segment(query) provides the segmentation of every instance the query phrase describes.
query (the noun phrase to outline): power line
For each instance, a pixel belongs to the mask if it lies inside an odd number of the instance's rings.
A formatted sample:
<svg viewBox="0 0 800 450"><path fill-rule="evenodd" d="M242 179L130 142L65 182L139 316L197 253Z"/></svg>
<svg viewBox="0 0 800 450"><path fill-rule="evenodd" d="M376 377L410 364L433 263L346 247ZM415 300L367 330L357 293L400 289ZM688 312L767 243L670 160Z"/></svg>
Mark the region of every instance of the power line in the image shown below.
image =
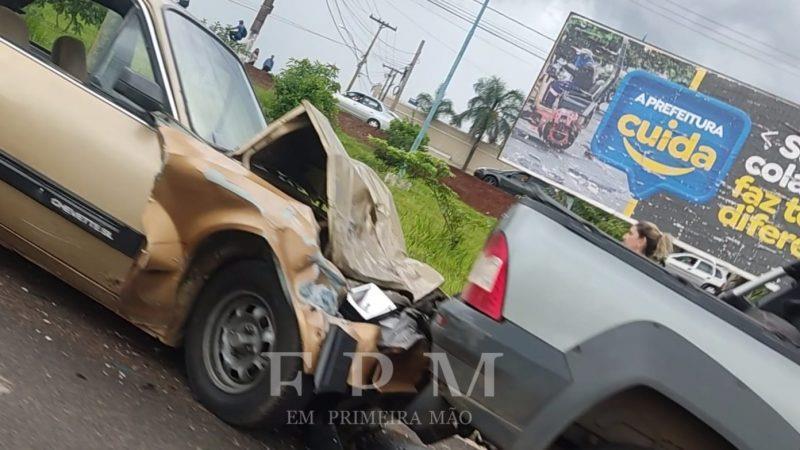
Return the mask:
<svg viewBox="0 0 800 450"><path fill-rule="evenodd" d="M459 51L453 47L447 42L443 40L436 34L432 32L428 29L418 24L417 21L391 2L387 2L388 5L422 31L441 44L456 55ZM466 29L457 24L449 20L434 10L430 10L423 4L418 3L425 0L414 0L415 3L427 12L431 12L455 27L465 31ZM465 61L482 72L490 73L496 69L487 68L465 56Z"/></svg>
<svg viewBox="0 0 800 450"><path fill-rule="evenodd" d="M357 4L353 7L347 0L341 0L345 8L351 15L353 19L369 36L373 33L366 24L359 18L359 14L353 9L355 8L369 15L373 13L359 4ZM396 33L395 35L395 43L391 44L381 37L379 37L379 42L386 46L387 48L395 53L400 52L409 55L413 55L413 52L403 50L396 47ZM400 60L396 56L394 60Z"/></svg>
<svg viewBox="0 0 800 450"><path fill-rule="evenodd" d="M706 28L706 24L703 23L684 16L681 12L675 11L660 5L653 4L649 6L657 7L657 8L680 17L687 22L701 27ZM763 50L744 41L727 35L715 30L709 29L709 31L722 37L723 38L728 39L738 44L757 52L762 52ZM792 64L783 63L792 67L798 67ZM769 55L771 57L775 56Z"/></svg>
<svg viewBox="0 0 800 450"><path fill-rule="evenodd" d="M691 27L685 23L672 17L662 13L659 11L639 2L638 0L627 0L630 2L635 4L641 8L648 10L678 25L729 48L749 57L767 64L775 64L775 61L771 61L764 59L758 55L753 54L746 51L722 40ZM798 77L800 77L800 72L784 69L788 73Z"/></svg>
<svg viewBox="0 0 800 450"><path fill-rule="evenodd" d="M540 47L514 34L509 32L502 28L484 19L481 22L481 28L491 32L506 40L512 40L521 45L525 46L525 45L539 52L547 54L549 51ZM453 2L448 0L440 0L438 1L451 9L459 12L464 20L468 20L471 24L476 17L468 10L457 5Z"/></svg>
<svg viewBox="0 0 800 450"><path fill-rule="evenodd" d="M336 20L335 15L332 8L331 9L330 0L325 0L326 5L335 28L337 32L342 40L342 42L347 43L347 39L342 32ZM348 43L348 46L351 50L355 58L357 59L359 58L357 45L353 42L352 48ZM228 1L234 1L230 0Z"/></svg>
<svg viewBox="0 0 800 450"><path fill-rule="evenodd" d="M346 47L352 50L351 46L336 39L325 35L305 27L297 23L285 18L275 14L271 15L281 22L306 32L321 38L329 41L335 44Z"/></svg>
<svg viewBox="0 0 800 450"><path fill-rule="evenodd" d="M489 6L488 9L493 12L530 31L553 42L556 40L552 37L531 27L499 10ZM481 0L473 0L475 3L482 4Z"/></svg>
<svg viewBox="0 0 800 450"><path fill-rule="evenodd" d="M374 36L369 46L360 60L357 65L355 73L347 88L348 92L350 90L357 80L363 67L367 64L368 58L381 32L386 28L396 32L398 27L393 26L387 22L371 14L369 18L379 24L379 27Z"/></svg>
<svg viewBox="0 0 800 450"><path fill-rule="evenodd" d="M497 38L540 60L546 60L546 57L530 49L529 49L507 37L502 36L500 33L485 25L479 25L480 29ZM434 0L426 0L430 3L456 17L469 23L473 22L474 18L470 19L468 15L450 8L444 4L438 2ZM508 54L513 57L518 57L518 55L514 55L495 45L490 43L494 47Z"/></svg>
<svg viewBox="0 0 800 450"><path fill-rule="evenodd" d="M755 42L780 53L798 60L800 60L800 56L790 52L788 52L772 44L759 39L751 35L738 30L727 25L719 21L691 9L680 3L673 0L663 0L666 2L674 5L678 7L683 11L687 12L722 28L728 30L733 33Z"/></svg>

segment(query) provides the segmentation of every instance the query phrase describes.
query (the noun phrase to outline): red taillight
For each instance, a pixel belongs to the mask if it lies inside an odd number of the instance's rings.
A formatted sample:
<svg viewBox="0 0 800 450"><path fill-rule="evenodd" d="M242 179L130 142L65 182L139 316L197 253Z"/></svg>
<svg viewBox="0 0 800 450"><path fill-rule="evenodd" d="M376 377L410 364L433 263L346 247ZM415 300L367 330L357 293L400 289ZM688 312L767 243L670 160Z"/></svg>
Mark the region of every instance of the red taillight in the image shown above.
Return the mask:
<svg viewBox="0 0 800 450"><path fill-rule="evenodd" d="M476 261L468 278L468 282L462 293L462 297L466 303L495 320L501 320L502 318L508 269L508 247L505 235L498 231L489 238L480 256Z"/></svg>

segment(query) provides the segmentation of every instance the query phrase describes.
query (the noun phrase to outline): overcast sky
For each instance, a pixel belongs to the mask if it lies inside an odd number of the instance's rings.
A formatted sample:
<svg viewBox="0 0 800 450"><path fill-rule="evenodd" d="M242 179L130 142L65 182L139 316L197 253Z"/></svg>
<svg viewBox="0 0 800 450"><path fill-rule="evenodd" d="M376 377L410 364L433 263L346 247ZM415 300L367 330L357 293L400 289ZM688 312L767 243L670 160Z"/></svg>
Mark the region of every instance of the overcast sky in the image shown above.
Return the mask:
<svg viewBox="0 0 800 450"><path fill-rule="evenodd" d="M551 38L556 37L570 12L574 11L636 37L646 37L647 42L727 75L791 100L800 103L800 40L792 36L800 19L800 1L794 0L658 0L491 0L491 6ZM399 66L408 64L421 39L426 43L420 62L410 81L403 100L422 92L433 92L444 79L466 34L467 23L431 3L449 4L476 14L480 7L476 0L309 0L275 0L275 10L268 19L256 46L261 49L261 59L275 53L276 72L291 58L308 58L335 64L341 69L341 83L345 86L354 73L357 60L350 48L340 42L353 40L361 53L365 50L377 25L369 19L370 12L397 27L397 33L385 29L369 61L369 78L362 76L356 86L366 91L374 83L383 82L383 63ZM542 60L480 30L472 43L447 93L455 102L456 110L462 109L472 94L472 85L480 76L499 75L511 87L528 93L542 66ZM190 11L198 17L231 24L242 18L249 27L261 0L191 0ZM516 37L530 50L545 57L553 42L491 11L484 17L484 23ZM294 23L338 42L333 42L287 23Z"/></svg>

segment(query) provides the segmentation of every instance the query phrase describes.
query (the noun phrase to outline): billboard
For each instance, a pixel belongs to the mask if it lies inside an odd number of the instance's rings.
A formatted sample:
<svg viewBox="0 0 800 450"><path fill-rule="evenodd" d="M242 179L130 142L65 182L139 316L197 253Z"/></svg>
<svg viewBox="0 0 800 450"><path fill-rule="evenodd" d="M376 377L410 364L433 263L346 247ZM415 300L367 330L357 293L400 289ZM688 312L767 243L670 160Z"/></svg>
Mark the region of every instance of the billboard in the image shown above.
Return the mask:
<svg viewBox="0 0 800 450"><path fill-rule="evenodd" d="M500 159L622 218L652 221L677 238L679 242L755 275L800 257L800 106L709 70L573 13L568 19L501 153Z"/></svg>

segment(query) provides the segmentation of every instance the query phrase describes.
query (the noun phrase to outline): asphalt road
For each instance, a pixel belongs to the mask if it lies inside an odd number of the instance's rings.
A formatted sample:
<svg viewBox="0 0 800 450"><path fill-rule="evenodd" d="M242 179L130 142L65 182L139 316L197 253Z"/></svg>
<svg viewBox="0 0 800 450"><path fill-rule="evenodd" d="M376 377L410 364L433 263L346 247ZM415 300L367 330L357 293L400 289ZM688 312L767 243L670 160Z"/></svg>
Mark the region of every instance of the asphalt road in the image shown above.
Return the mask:
<svg viewBox="0 0 800 450"><path fill-rule="evenodd" d="M181 352L163 345L91 300L15 254L0 248L0 448L19 449L100 449L113 448L136 449L301 449L305 447L302 429L255 432L243 432L226 425L194 401L187 387ZM403 429L391 429L363 439L352 445L358 448L381 449L424 449ZM465 449L471 447L458 439L435 447L441 449Z"/></svg>

